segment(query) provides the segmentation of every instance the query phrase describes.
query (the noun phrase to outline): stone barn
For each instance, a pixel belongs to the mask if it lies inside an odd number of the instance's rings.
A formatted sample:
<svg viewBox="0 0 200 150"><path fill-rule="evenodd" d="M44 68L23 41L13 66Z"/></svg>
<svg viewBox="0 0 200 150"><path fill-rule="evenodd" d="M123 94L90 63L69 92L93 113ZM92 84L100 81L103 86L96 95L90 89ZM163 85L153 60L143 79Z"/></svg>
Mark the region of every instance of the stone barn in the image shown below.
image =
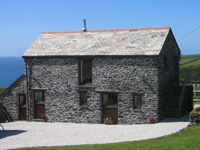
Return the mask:
<svg viewBox="0 0 200 150"><path fill-rule="evenodd" d="M14 120L39 120L45 119L50 122L64 122L87 123L103 123L104 118L111 117L115 124L125 124L148 123L148 117L153 116L157 122L167 115L169 110L176 115L177 107L172 105L177 104L178 100L175 90L179 85L179 66L180 50L170 27L161 27L159 28L152 28L130 29L102 30L47 32L43 32L23 55L24 61L24 75L18 79L17 83L6 91L1 96L1 100Z"/></svg>

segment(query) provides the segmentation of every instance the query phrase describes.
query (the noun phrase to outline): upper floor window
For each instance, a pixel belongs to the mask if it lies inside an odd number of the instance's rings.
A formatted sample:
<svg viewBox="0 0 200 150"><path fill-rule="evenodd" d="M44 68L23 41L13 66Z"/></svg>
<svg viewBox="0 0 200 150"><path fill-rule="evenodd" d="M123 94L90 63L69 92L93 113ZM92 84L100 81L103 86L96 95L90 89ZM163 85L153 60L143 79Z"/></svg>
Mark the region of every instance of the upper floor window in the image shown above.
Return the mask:
<svg viewBox="0 0 200 150"><path fill-rule="evenodd" d="M136 109L141 109L142 107L142 94L138 93L134 93L133 96L133 108Z"/></svg>
<svg viewBox="0 0 200 150"><path fill-rule="evenodd" d="M84 84L91 84L92 82L92 60L88 59L81 59L79 62L79 83L83 85Z"/></svg>

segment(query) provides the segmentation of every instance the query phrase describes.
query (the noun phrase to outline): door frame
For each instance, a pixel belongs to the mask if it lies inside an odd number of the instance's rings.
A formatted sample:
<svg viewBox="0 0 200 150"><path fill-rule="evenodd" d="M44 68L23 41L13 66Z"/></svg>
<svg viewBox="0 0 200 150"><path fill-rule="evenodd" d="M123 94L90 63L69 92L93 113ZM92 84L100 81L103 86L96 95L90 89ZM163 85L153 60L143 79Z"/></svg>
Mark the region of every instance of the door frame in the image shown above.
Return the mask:
<svg viewBox="0 0 200 150"><path fill-rule="evenodd" d="M17 93L18 101L18 109L19 107L18 112L18 116L19 120L23 120L27 120L27 107L26 98L26 94L24 93ZM25 114L24 119L22 119L21 115L22 109L25 109ZM23 101L23 105L21 105L20 100L20 96L23 96L24 97Z"/></svg>
<svg viewBox="0 0 200 150"><path fill-rule="evenodd" d="M35 108L36 110L36 105L44 105L44 115L46 111L45 110L45 91L47 91L47 89L32 89L33 93L33 118L36 119L43 119L40 117L36 117L36 111ZM38 92L42 92L43 101L38 101L36 104L35 97L35 93Z"/></svg>
<svg viewBox="0 0 200 150"><path fill-rule="evenodd" d="M117 99L116 105L107 106L111 108L109 109L117 109L117 114L115 114L116 116L116 122L113 124L118 124L118 117L119 119L118 114L118 93L120 92L101 92L100 96L101 98L101 123L104 123L104 118L105 120L104 115L104 108L105 106L103 104L104 98L103 98L105 94L109 95L113 95L117 96L116 101Z"/></svg>

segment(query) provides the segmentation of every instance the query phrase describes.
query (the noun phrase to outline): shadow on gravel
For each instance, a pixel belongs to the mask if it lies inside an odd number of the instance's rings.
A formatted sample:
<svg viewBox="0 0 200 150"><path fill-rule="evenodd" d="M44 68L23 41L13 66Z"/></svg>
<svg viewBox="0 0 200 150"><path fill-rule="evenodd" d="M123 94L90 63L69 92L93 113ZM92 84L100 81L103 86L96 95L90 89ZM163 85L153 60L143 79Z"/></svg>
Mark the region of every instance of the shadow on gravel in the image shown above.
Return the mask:
<svg viewBox="0 0 200 150"><path fill-rule="evenodd" d="M189 119L189 115L185 115L185 116L178 118L167 118L167 117L160 121L165 123L168 122L170 123L175 122L190 122Z"/></svg>
<svg viewBox="0 0 200 150"><path fill-rule="evenodd" d="M6 131L0 130L0 139L4 138L15 135L21 134L28 131L25 130L4 130Z"/></svg>

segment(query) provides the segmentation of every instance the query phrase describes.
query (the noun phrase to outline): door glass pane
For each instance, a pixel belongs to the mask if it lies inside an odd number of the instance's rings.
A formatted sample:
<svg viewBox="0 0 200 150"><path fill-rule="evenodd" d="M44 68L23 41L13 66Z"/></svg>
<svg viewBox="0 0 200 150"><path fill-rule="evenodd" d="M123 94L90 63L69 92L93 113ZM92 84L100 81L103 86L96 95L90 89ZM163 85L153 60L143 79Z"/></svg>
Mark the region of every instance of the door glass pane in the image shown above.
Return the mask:
<svg viewBox="0 0 200 150"><path fill-rule="evenodd" d="M19 100L20 106L25 105L26 105L25 95L19 95Z"/></svg>
<svg viewBox="0 0 200 150"><path fill-rule="evenodd" d="M103 94L103 105L117 105L117 95L115 94Z"/></svg>
<svg viewBox="0 0 200 150"><path fill-rule="evenodd" d="M103 94L103 105L109 105L108 96L107 94Z"/></svg>
<svg viewBox="0 0 200 150"><path fill-rule="evenodd" d="M35 102L44 101L44 97L43 94L44 96L43 92L35 92Z"/></svg>

